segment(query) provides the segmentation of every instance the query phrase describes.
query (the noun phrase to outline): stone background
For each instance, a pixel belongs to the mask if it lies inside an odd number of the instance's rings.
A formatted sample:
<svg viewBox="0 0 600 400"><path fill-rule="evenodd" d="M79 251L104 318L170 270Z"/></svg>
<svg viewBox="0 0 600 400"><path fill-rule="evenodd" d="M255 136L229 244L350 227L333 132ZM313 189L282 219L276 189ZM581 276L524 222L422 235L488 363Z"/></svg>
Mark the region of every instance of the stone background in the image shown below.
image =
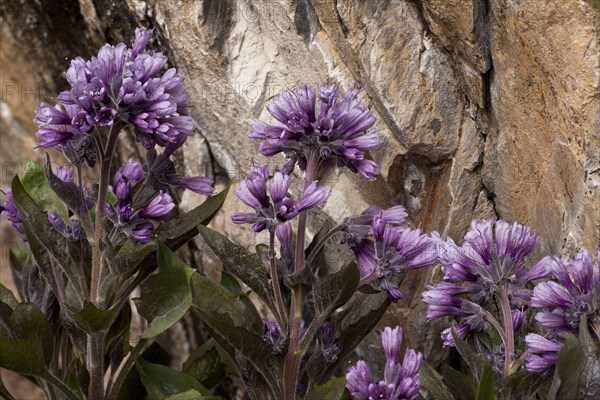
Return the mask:
<svg viewBox="0 0 600 400"><path fill-rule="evenodd" d="M496 217L529 225L543 236L538 252L568 254L580 247L596 247L600 242L600 76L599 51L600 2L596 0L171 0L10 0L0 4L1 147L2 186L6 188L13 174L23 169L26 159L41 159L43 152L35 149L34 108L67 87L63 75L71 58L92 56L103 43L131 42L136 26L156 28L151 47L163 51L186 80L199 130L186 144L180 161L187 174L213 174L220 183L240 178L252 160L259 161L256 142L246 137L254 118L268 118L264 108L281 90L302 83L336 82L341 85L366 87L361 97L376 114L384 146L371 156L381 165L381 175L373 185L348 172L328 177L335 194L309 228L314 232L317 220L341 218L362 211L368 203L386 206L403 203L409 210L413 224L461 239L473 218ZM421 323L420 290L433 272L411 273L403 283L406 298L388 318L408 317L406 329L427 332ZM250 245L256 239L244 229L230 224L229 217L240 205L231 195L222 214L215 222L215 227ZM9 280L6 264L7 248L15 242L4 220L2 226L2 282ZM192 194L181 197L182 208L189 208L203 200ZM135 148L125 138L124 154Z"/></svg>

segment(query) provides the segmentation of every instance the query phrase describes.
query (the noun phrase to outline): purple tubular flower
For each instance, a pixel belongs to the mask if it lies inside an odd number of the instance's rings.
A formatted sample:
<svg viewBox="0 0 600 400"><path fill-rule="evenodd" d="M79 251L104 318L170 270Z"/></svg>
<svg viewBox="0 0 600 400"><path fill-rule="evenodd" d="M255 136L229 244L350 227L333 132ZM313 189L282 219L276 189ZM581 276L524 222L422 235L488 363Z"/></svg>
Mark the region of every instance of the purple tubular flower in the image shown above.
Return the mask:
<svg viewBox="0 0 600 400"><path fill-rule="evenodd" d="M314 88L304 85L279 95L266 109L281 125L270 125L260 121L255 121L248 137L262 140L260 150L263 155L269 157L282 152L292 161L285 170L288 176L296 163L304 170L306 166L307 154L315 149L323 160L329 165L345 166L353 172L360 174L369 180L375 180L374 176L380 172L376 162L365 159L364 152L378 148L380 141L375 131L368 131L375 123L374 115L356 98L360 90L350 90L345 97L339 98L337 85L323 85L320 89L320 105L318 114L316 110L316 94Z"/></svg>
<svg viewBox="0 0 600 400"><path fill-rule="evenodd" d="M540 282L534 287L530 305L536 308L543 309L534 316L540 325L550 331L553 335L561 337L566 333L578 334L580 321L583 315L586 315L590 326L594 328L594 320L600 320L600 247L595 264L590 250L584 249L575 256L563 261L557 257L543 259L557 281ZM597 337L600 333L592 328L592 335Z"/></svg>
<svg viewBox="0 0 600 400"><path fill-rule="evenodd" d="M54 212L52 212L48 215L48 219L55 229L68 239L71 241L76 242L80 240L81 236L82 229L81 224L78 220L69 220L67 225L58 214Z"/></svg>
<svg viewBox="0 0 600 400"><path fill-rule="evenodd" d="M213 195L214 191L213 186L214 182L211 178L205 177L195 177L191 178L177 178L176 182L178 186L184 187L196 193L204 195L209 196Z"/></svg>
<svg viewBox="0 0 600 400"><path fill-rule="evenodd" d="M272 353L277 354L281 353L284 349L287 342L287 338L281 334L277 322L273 320L265 319L263 322L265 326L265 333L261 338L272 347Z"/></svg>
<svg viewBox="0 0 600 400"><path fill-rule="evenodd" d="M145 218L161 218L166 216L172 211L175 206L171 197L168 193L163 193L161 190L158 195L152 199L152 200L139 214L140 217Z"/></svg>
<svg viewBox="0 0 600 400"><path fill-rule="evenodd" d="M339 354L341 350L341 346L337 343L335 343L335 337L332 323L326 323L323 328L321 338L321 352L326 362L331 363L337 360Z"/></svg>
<svg viewBox="0 0 600 400"><path fill-rule="evenodd" d="M280 255L282 260L288 268L288 271L293 271L294 265L294 256L292 248L292 227L291 223L287 222L287 223L278 224L275 230L276 235L278 240L280 244ZM256 214L248 214L251 215L256 219ZM255 223L253 222L247 222L250 223Z"/></svg>
<svg viewBox="0 0 600 400"><path fill-rule="evenodd" d="M418 371L423 361L423 356L412 349L407 349L402 363L396 362L402 342L402 331L399 326L393 329L386 327L382 333L382 342L386 358L386 363L383 380L375 382L368 364L361 359L355 366L350 367L346 376L347 382L346 386L354 398L361 400L381 399L398 400L414 400L418 398L421 383Z"/></svg>
<svg viewBox="0 0 600 400"><path fill-rule="evenodd" d="M558 353L562 345L562 344L548 339L538 334L531 333L526 335L524 340L527 351L525 358L525 368L531 372L542 372L555 366L558 358Z"/></svg>
<svg viewBox="0 0 600 400"><path fill-rule="evenodd" d="M9 221L10 221L14 229L18 232L24 237L25 233L22 218L14 202L11 189L10 188L5 191L6 201L3 206L0 206L0 214L4 217Z"/></svg>
<svg viewBox="0 0 600 400"><path fill-rule="evenodd" d="M355 254L362 277L375 275L377 284L381 290L387 291L393 301L401 299L402 295L396 283L391 278L395 276L401 276L410 270L425 267L433 264L437 259L437 253L435 243L426 235L421 235L420 229L412 229L392 226L384 219L381 213L372 218L371 230L367 233L370 237L362 240L358 246L351 246Z"/></svg>
<svg viewBox="0 0 600 400"><path fill-rule="evenodd" d="M251 166L250 174L234 191L238 198L244 203L255 210L254 216L248 213L235 213L231 219L235 224L248 223L253 223L252 229L255 233L267 229L274 229L279 225L295 218L299 213L323 204L329 196L328 189L317 187L317 181L313 182L305 191L301 198L297 201L287 194L290 183L290 177L280 172L275 173L273 178L269 180L269 167L267 163L262 166Z"/></svg>
<svg viewBox="0 0 600 400"><path fill-rule="evenodd" d="M37 116L35 120L41 127L37 134L40 139L39 147L53 147L65 152L73 162L94 161L86 158L75 158L73 152L66 152L68 145L80 135L87 136L96 128L115 124L116 121L136 127L138 138L150 149L156 144L163 147L171 143L182 142L193 130L195 125L193 119L186 115L189 107L188 99L184 92L183 80L173 68L162 72L167 60L163 54L145 49L154 31L136 30L135 39L130 49L124 44L103 46L95 57L85 60L80 57L72 60L65 76L70 86L69 90L60 93L56 107L43 102L36 112Z"/></svg>
<svg viewBox="0 0 600 400"><path fill-rule="evenodd" d="M540 239L536 232L532 234L530 228L515 223L511 225L502 220L489 219L473 221L461 247L449 239L443 241L436 232L433 236L438 245L438 251L445 282L428 287L429 291L423 293L423 299L429 305L428 320L452 316L458 317L460 326L464 327L461 334L467 332L465 325L468 319L477 316L479 322L481 310L498 299L498 292L502 286L507 291L513 320L513 330L518 329L523 319L525 307L533 292L527 286L531 281L549 276L551 270L545 258L528 269L524 259L537 245ZM475 331L488 329L489 325L480 323L469 323L469 329ZM449 296L461 301L461 306L457 307L450 301ZM445 331L444 342L450 343L449 331ZM438 299L443 299L447 304L440 306ZM457 296L465 296L468 300Z"/></svg>

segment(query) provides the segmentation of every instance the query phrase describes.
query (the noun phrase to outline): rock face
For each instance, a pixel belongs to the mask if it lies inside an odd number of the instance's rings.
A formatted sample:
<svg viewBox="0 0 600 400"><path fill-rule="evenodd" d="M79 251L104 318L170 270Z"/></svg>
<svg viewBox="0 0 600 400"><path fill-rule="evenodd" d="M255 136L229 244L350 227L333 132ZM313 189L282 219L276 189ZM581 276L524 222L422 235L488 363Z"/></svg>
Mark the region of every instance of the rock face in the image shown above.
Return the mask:
<svg viewBox="0 0 600 400"><path fill-rule="evenodd" d="M40 158L41 152L33 150L33 111L39 101L49 98L67 85L61 74L66 69L67 60L79 55L89 58L103 42L130 42L136 26L156 28L152 46L166 53L186 80L198 126L197 136L186 143L182 160L188 173L211 173L222 181L241 178L252 160L258 161L257 144L246 136L254 118L269 118L264 107L283 89L302 83L336 82L341 85L366 87L361 97L374 110L384 146L372 155L381 166L382 176L372 185L347 172L329 178L336 194L322 212L334 220L362 211L367 203L385 206L401 203L409 209L412 222L461 240L473 218L497 217L529 225L543 236L539 252L569 253L579 247L596 247L600 242L600 76L599 49L600 3L596 0L365 0L180 0L167 2L155 0L67 0L60 2L3 2L1 7L2 117L2 162L20 162L28 158ZM216 225L233 237L249 243L255 239L242 228L229 224L229 215L240 205L232 198ZM404 283L408 295L404 311L417 307L427 273L414 273ZM190 207L200 200L193 196L183 197L183 207Z"/></svg>

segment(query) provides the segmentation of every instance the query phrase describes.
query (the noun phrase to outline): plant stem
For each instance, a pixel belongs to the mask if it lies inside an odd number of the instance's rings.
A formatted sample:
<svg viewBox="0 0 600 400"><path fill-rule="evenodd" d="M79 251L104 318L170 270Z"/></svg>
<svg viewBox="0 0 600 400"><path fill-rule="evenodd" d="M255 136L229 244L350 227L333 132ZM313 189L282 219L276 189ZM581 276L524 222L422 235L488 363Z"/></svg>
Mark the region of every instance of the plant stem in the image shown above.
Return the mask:
<svg viewBox="0 0 600 400"><path fill-rule="evenodd" d="M108 400L115 400L118 396L121 387L124 382L129 371L137 359L140 355L148 341L148 339L140 339L134 347L130 353L125 363L118 373L117 379L112 387L108 396Z"/></svg>
<svg viewBox="0 0 600 400"><path fill-rule="evenodd" d="M94 230L92 221L90 215L89 210L81 214L82 223L88 237L91 236ZM85 204L85 196L83 190L84 189L82 173L82 165L78 163L77 168L77 174L78 184L81 191L81 195L83 204Z"/></svg>
<svg viewBox="0 0 600 400"><path fill-rule="evenodd" d="M95 210L96 214L94 231L94 235L92 243L92 276L90 301L95 305L100 308L99 293L99 289L101 282L102 258L100 243L102 239L103 229L102 225L105 213L105 206L109 181L110 168L118 137L122 125L118 122L111 126L102 159L98 194L98 198Z"/></svg>
<svg viewBox="0 0 600 400"><path fill-rule="evenodd" d="M501 285L499 289L499 294L506 338L505 349L505 359L504 376L506 377L510 375L510 369L512 358L514 351L514 331L512 319L512 315L506 285Z"/></svg>
<svg viewBox="0 0 600 400"><path fill-rule="evenodd" d="M275 256L274 243L275 233L273 229L270 229L269 255L270 263L270 270L271 280L274 291L278 313L279 315L278 321L282 330L284 326L287 326L287 315L281 291L281 289L277 271Z"/></svg>
<svg viewBox="0 0 600 400"><path fill-rule="evenodd" d="M104 400L104 334L101 332L95 332L87 335L87 367L90 378L88 389L88 400Z"/></svg>
<svg viewBox="0 0 600 400"><path fill-rule="evenodd" d="M80 400L78 396L64 383L50 372L49 372L44 376L44 380L45 380L65 395L67 399L72 400Z"/></svg>
<svg viewBox="0 0 600 400"><path fill-rule="evenodd" d="M290 310L289 316L290 320L289 328L290 340L284 366L283 379L283 388L285 400L294 400L298 379L301 356L303 355L299 347L300 335L300 326L302 318L302 313L304 293L302 285L298 285L291 293ZM304 211L299 214L294 271L299 273L305 266L305 257L304 253L306 220L307 212ZM307 155L307 165L303 193L307 189L314 179L316 175L319 159L318 149L310 149Z"/></svg>
<svg viewBox="0 0 600 400"><path fill-rule="evenodd" d="M312 264L319 253L319 252L323 247L327 241L333 237L336 234L342 231L346 226L345 224L340 224L331 229L317 244L311 252L307 258L305 264L312 267Z"/></svg>
<svg viewBox="0 0 600 400"><path fill-rule="evenodd" d="M485 319L489 322L495 327L499 334L506 349L507 345L507 339L504 330L498 320L489 312L485 310L483 310L483 314Z"/></svg>
<svg viewBox="0 0 600 400"><path fill-rule="evenodd" d="M378 267L377 269L368 275L360 279L359 283L357 287L358 288L362 287L371 283L378 278L382 277L382 270Z"/></svg>

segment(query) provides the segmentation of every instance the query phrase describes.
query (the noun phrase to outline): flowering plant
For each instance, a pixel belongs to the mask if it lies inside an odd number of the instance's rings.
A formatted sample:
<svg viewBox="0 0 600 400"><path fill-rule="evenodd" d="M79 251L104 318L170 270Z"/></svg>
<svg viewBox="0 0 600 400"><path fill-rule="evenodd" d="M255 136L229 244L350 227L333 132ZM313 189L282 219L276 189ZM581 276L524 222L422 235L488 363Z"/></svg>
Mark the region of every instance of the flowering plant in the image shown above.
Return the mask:
<svg viewBox="0 0 600 400"><path fill-rule="evenodd" d="M259 151L268 158L282 153L288 161L280 168L270 164L254 165L233 191L246 207L232 215L232 222L269 238L250 251L207 226L224 202L229 188L214 196L211 178L179 176L171 157L195 129L182 79L173 68L165 69L168 58L147 48L153 32L138 29L132 47L105 45L92 60L74 59L65 75L71 88L60 93L54 106L43 102L37 112L39 147L59 150L71 164L54 168L47 154L44 166L29 162L23 177L15 177L0 209L32 251L11 250L10 263L21 300L0 284L0 366L27 376L44 390L49 399L217 399L215 385L235 376L251 399L387 399L532 399L544 384L551 399L600 397L600 249L595 262L587 249L566 260L548 256L532 260L541 238L527 226L494 219L474 221L462 244L407 226L407 212L400 204L386 209L372 206L332 227L326 222L310 239L307 228L307 214L326 203L332 192L321 179L333 168L345 169L371 182L379 173L379 166L367 156L380 146L373 113L357 98L361 90L342 91L334 84L315 89L305 84L278 95L267 109L276 122L254 121L249 137L260 141ZM376 327L389 305L404 299L400 284L406 273L441 263L442 281L428 286L421 296L427 305L426 320L454 319L440 334L444 346L458 351L463 363L447 365L443 375L425 361L427 354L407 348L400 362L403 329L385 327L380 335L385 362L382 368L364 359L346 365L363 339ZM178 371L166 365L155 339L190 311L201 319L205 339ZM183 262L174 252L198 234L223 264L219 284ZM117 153L119 135L126 130L133 133L146 155L143 162L131 158L120 166ZM178 211L175 187L211 197L188 213ZM142 331L129 343L136 318L142 318ZM94 167L100 171L98 183L84 178ZM348 256L336 261L326 255L343 250ZM0 394L12 398L0 380Z"/></svg>

